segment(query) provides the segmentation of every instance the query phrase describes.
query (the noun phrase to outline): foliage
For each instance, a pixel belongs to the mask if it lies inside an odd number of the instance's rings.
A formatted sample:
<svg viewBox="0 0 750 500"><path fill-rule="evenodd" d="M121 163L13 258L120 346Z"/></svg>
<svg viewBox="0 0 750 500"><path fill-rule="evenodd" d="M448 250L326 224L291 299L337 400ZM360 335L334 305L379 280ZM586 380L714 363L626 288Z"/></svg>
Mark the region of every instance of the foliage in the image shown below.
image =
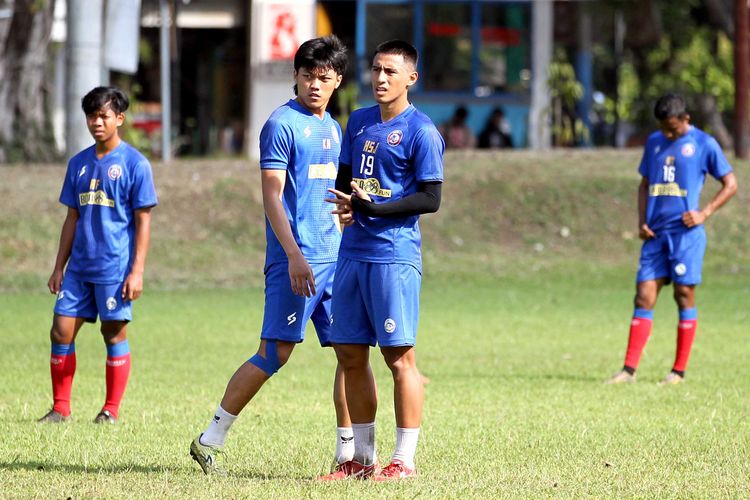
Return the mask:
<svg viewBox="0 0 750 500"><path fill-rule="evenodd" d="M547 83L551 98L551 111L552 129L556 146L567 146L579 143L586 137L587 131L576 111L576 105L583 95L583 88L581 84L576 78L574 68L569 62L564 49L558 48L548 69L548 79Z"/></svg>

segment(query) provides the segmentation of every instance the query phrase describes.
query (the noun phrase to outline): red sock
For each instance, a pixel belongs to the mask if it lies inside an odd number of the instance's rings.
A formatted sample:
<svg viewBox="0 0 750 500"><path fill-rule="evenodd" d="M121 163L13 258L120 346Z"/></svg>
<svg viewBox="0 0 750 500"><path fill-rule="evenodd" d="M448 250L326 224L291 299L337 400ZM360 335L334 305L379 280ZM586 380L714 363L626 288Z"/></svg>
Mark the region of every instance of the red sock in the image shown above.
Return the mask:
<svg viewBox="0 0 750 500"><path fill-rule="evenodd" d="M108 346L108 353L106 365L106 400L103 409L108 411L114 418L118 418L119 407L127 385L131 367L131 355L128 348L127 340L114 346Z"/></svg>
<svg viewBox="0 0 750 500"><path fill-rule="evenodd" d="M652 327L653 319L653 311L640 309L636 309L631 322L628 345L624 365L634 370L637 369L642 352L649 338Z"/></svg>
<svg viewBox="0 0 750 500"><path fill-rule="evenodd" d="M76 369L76 360L75 347L74 343L68 344L53 344L50 360L50 371L52 384L53 398L53 410L65 416L70 415L71 411L70 405L73 379Z"/></svg>
<svg viewBox="0 0 750 500"><path fill-rule="evenodd" d="M683 319L678 322L677 337L677 344L675 360L673 367L673 371L684 372L690 355L697 328L697 319Z"/></svg>

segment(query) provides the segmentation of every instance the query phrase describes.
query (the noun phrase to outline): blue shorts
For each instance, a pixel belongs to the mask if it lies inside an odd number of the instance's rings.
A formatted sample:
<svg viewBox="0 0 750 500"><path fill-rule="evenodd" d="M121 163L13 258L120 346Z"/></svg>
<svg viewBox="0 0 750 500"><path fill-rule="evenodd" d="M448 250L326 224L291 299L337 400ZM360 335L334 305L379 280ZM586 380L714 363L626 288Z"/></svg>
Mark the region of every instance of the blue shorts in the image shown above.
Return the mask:
<svg viewBox="0 0 750 500"><path fill-rule="evenodd" d="M63 279L61 289L58 294L54 310L55 314L72 317L81 317L90 322L95 322L98 315L102 321L132 321L132 302L123 300L121 295L123 283L99 284L77 280L66 274Z"/></svg>
<svg viewBox="0 0 750 500"><path fill-rule="evenodd" d="M286 261L269 265L265 273L265 305L261 339L299 343L303 341L308 320L312 319L321 346L330 346L331 314L331 297L336 263L324 263L310 264L315 278L316 295L309 298L293 294Z"/></svg>
<svg viewBox="0 0 750 500"><path fill-rule="evenodd" d="M406 264L383 264L355 261L340 257L333 289L333 329L331 338L332 342L340 344L366 344L383 347L414 346L416 341L419 311L419 296L421 284L421 272L413 266Z"/></svg>
<svg viewBox="0 0 750 500"><path fill-rule="evenodd" d="M645 241L642 247L637 278L637 282L666 278L668 283L673 280L675 284L684 285L698 285L701 281L702 265L706 247L706 236L704 227L701 225L682 232L658 234L655 238Z"/></svg>

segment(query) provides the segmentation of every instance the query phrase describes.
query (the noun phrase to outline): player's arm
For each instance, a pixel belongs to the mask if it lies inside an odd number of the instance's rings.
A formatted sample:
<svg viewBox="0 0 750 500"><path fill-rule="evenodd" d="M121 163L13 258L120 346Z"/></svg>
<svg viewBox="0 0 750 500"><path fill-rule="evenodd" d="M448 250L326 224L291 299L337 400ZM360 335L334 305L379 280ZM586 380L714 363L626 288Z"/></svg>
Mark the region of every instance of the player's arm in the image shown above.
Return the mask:
<svg viewBox="0 0 750 500"><path fill-rule="evenodd" d="M286 180L287 171L279 169L261 169L261 176L264 210L273 231L283 248L287 256L289 264L289 273L292 290L296 295L310 297L316 293L314 276L310 266L304 257L294 237L281 200Z"/></svg>
<svg viewBox="0 0 750 500"><path fill-rule="evenodd" d="M143 288L143 277L145 270L145 265L146 257L150 243L150 229L151 213L152 207L150 206L134 210L135 238L134 251L134 255L131 268L122 288L122 298L128 301L132 301L137 299L141 296Z"/></svg>
<svg viewBox="0 0 750 500"><path fill-rule="evenodd" d="M734 173L730 172L719 179L722 186L707 205L701 211L689 211L684 213L682 219L684 223L687 227L692 227L701 224L720 208L736 194L738 186L737 180Z"/></svg>
<svg viewBox="0 0 750 500"><path fill-rule="evenodd" d="M655 233L649 227L646 220L649 191L649 181L647 177L643 175L638 191L638 203L639 237L644 240L647 240L655 237Z"/></svg>
<svg viewBox="0 0 750 500"><path fill-rule="evenodd" d="M417 192L395 201L382 203L375 203L356 183L352 183L352 187L356 196L352 196L351 203L353 211L374 217L404 217L437 212L441 202L441 194L442 182L419 182L417 186Z"/></svg>
<svg viewBox="0 0 750 500"><path fill-rule="evenodd" d="M59 245L54 268L52 273L48 282L48 287L51 293L55 294L59 292L63 277L65 266L71 254L79 213L78 209L72 207L68 207L66 217L61 229Z"/></svg>

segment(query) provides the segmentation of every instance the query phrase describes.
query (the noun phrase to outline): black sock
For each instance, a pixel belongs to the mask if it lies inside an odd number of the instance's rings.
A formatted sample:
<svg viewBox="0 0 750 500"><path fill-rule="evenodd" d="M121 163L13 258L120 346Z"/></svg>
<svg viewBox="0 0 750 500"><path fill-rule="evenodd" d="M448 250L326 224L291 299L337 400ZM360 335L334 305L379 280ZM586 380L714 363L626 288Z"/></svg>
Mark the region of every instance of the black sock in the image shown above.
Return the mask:
<svg viewBox="0 0 750 500"><path fill-rule="evenodd" d="M684 378L685 376L685 371L674 370L673 368L672 372Z"/></svg>
<svg viewBox="0 0 750 500"><path fill-rule="evenodd" d="M626 365L624 367L623 365L623 370L627 372L628 374L633 375L635 374L636 369Z"/></svg>

